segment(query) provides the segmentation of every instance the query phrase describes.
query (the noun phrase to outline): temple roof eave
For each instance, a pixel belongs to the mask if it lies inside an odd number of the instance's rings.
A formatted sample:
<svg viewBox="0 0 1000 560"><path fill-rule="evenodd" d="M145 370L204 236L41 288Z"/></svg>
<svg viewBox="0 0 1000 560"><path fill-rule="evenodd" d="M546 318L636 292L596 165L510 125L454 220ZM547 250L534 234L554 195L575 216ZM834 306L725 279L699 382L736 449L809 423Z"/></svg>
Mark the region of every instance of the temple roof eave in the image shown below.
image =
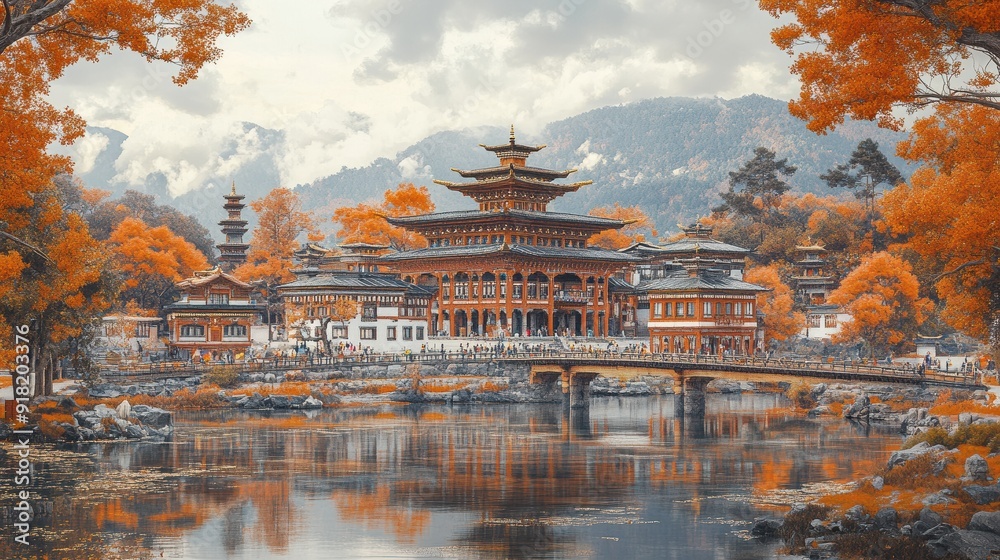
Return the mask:
<svg viewBox="0 0 1000 560"><path fill-rule="evenodd" d="M594 216L548 212L541 212L526 210L507 210L503 212L488 212L476 210L470 210L417 215L413 216L395 217L384 216L387 222L394 226L405 227L424 226L431 226L447 222L454 223L467 222L481 224L492 219L509 223L513 219L527 222L544 220L546 225L577 226L586 226L600 228L599 232L609 229L620 229L626 225L624 221Z"/></svg>
<svg viewBox="0 0 1000 560"><path fill-rule="evenodd" d="M463 170L455 168L450 169L465 178L478 178L482 176L494 175L506 172L509 175L517 176L519 172L524 175L554 178L564 178L577 171L577 169L553 170L528 166L515 166L513 163L506 166L499 166L469 170Z"/></svg>
<svg viewBox="0 0 1000 560"><path fill-rule="evenodd" d="M513 180L515 185L527 187L540 187L550 189L561 193L574 192L584 186L592 184L593 180L588 180L564 184L528 179L517 175L490 179L468 183L457 183L438 179L434 179L433 182L455 191L492 190L506 182Z"/></svg>

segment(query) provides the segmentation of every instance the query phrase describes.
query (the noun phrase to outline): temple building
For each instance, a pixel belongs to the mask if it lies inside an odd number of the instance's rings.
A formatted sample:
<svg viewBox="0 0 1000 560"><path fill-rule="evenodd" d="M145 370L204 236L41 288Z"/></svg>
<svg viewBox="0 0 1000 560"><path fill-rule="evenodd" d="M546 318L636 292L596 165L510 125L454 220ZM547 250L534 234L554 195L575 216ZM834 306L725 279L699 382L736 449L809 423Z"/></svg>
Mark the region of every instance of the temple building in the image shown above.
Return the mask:
<svg viewBox="0 0 1000 560"><path fill-rule="evenodd" d="M651 351L667 353L701 353L715 355L750 355L761 349L756 310L757 294L767 289L734 277L726 270L726 264L696 256L692 258L679 259L672 265L665 266L663 276L644 281L635 288L647 299L649 307L648 329Z"/></svg>
<svg viewBox="0 0 1000 560"><path fill-rule="evenodd" d="M806 338L827 339L840 330L841 324L850 319L850 315L844 312L839 306L828 303L827 299L836 286L836 280L828 271L827 255L828 251L822 246L814 243L810 245L796 246L795 274L792 279L797 300L805 307L806 324L801 334Z"/></svg>
<svg viewBox="0 0 1000 560"><path fill-rule="evenodd" d="M429 247L383 255L380 261L392 267L404 280L425 286L437 292L431 306L430 324L434 333L447 336L548 335L601 336L622 334L622 312L633 287L625 281L626 271L642 258L625 253L588 246L587 239L599 232L626 226L622 220L548 211L547 204L592 182L558 183L576 170L552 170L526 165L529 156L545 147L517 144L512 126L509 143L481 147L499 157L499 165L473 170L454 170L468 182L434 181L473 200L479 209L384 218L391 224L423 236Z"/></svg>
<svg viewBox="0 0 1000 560"><path fill-rule="evenodd" d="M723 242L712 238L713 228L697 223L681 228L683 234L680 238L661 245L644 242L638 242L620 251L645 259L633 270L632 283L639 286L650 281L675 275L680 268L679 263L693 258L708 259L713 263L713 270L721 270L729 276L738 280L742 279L743 273L750 250ZM635 307L636 336L645 336L649 334L648 327L650 319L650 305L648 292L638 288L636 292Z"/></svg>
<svg viewBox="0 0 1000 560"><path fill-rule="evenodd" d="M298 278L277 288L277 293L284 306L288 340L321 352L335 352L337 345L347 341L377 352L417 351L425 347L428 335L428 312L434 291L401 280L394 275L378 273L378 256L389 247L364 243L341 244L338 251L311 242L293 254L299 267L291 271Z"/></svg>
<svg viewBox="0 0 1000 560"><path fill-rule="evenodd" d="M263 309L252 297L253 287L222 271L220 266L207 271L196 272L194 276L175 284L180 293L180 300L165 307L169 337L168 347L171 355L185 360L196 355L204 359L221 359L227 356L236 359L242 359L244 354L251 345L251 331Z"/></svg>
<svg viewBox="0 0 1000 560"><path fill-rule="evenodd" d="M227 272L231 271L246 261L249 244L245 243L243 237L248 230L247 226L248 222L242 218L241 213L246 204L241 203L245 196L236 193L235 181L230 193L224 196L226 202L223 206L227 213L227 218L219 222L222 232L225 237L225 242L216 246L220 252L218 260L222 269Z"/></svg>

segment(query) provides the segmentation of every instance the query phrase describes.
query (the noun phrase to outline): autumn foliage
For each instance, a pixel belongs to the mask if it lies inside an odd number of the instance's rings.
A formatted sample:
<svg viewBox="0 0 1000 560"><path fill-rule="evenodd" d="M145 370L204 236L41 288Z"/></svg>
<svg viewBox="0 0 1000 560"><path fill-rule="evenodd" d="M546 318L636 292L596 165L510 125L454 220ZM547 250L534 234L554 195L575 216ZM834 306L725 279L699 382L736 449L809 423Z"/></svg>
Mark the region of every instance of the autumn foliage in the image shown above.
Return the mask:
<svg viewBox="0 0 1000 560"><path fill-rule="evenodd" d="M762 286L768 290L757 295L757 309L765 315L765 339L768 344L772 342L785 340L801 331L805 323L805 318L802 313L794 310L794 295L790 287L782 282L776 264L767 266L759 266L749 269L744 276L745 281Z"/></svg>
<svg viewBox="0 0 1000 560"><path fill-rule="evenodd" d="M988 340L990 319L995 310L990 301L1000 293L1000 278L997 248L1000 244L1000 219L997 214L1000 203L1000 191L995 187L1000 181L995 155L1000 149L1000 112L980 107L940 106L935 116L919 120L914 126L914 135L899 147L902 156L928 164L915 172L909 183L886 194L884 198L884 224L897 238L895 249L914 256L928 283L933 284L939 297L945 301L943 316L951 325L981 340Z"/></svg>
<svg viewBox="0 0 1000 560"><path fill-rule="evenodd" d="M610 229L591 236L586 243L590 246L601 247L614 250L622 249L636 242L645 241L645 235L641 232L646 231L655 239L658 234L647 214L638 206L623 207L619 203L615 203L613 207L598 207L591 210L588 215L624 221L626 225L620 229Z"/></svg>
<svg viewBox="0 0 1000 560"><path fill-rule="evenodd" d="M834 304L841 305L851 317L834 337L834 341L847 342L860 339L866 342L874 357L876 350L884 351L914 337L918 327L927 317L932 308L932 303L919 295L919 283L908 262L886 252L879 252L865 258L862 263L843 279L838 289L831 293L829 301Z"/></svg>
<svg viewBox="0 0 1000 560"><path fill-rule="evenodd" d="M265 280L272 284L276 284L293 280L293 253L300 248L299 237L305 233L310 240L322 238L314 224L312 213L303 210L298 194L290 189L282 187L274 189L263 198L252 201L249 206L258 214L258 224L253 231L246 263L235 270L234 275L246 281Z"/></svg>
<svg viewBox="0 0 1000 560"><path fill-rule="evenodd" d="M175 234L165 226L150 228L143 221L133 218L125 218L112 232L108 241L118 269L123 278L123 285L126 301L134 301L147 310L159 308L163 303L158 296L182 279L193 276L193 272L208 269L208 263L203 254L190 243Z"/></svg>
<svg viewBox="0 0 1000 560"><path fill-rule="evenodd" d="M876 121L882 126L897 129L902 127L902 119L891 111L898 105L914 107L937 102L979 104L997 109L1000 105L989 90L997 81L996 62L1000 49L996 40L997 24L1000 19L1000 3L995 1L975 2L948 0L929 2L848 0L844 1L760 0L760 7L775 16L792 16L795 20L772 31L772 41L795 59L790 70L799 76L801 85L800 97L789 105L792 114L808 121L809 128L815 131L827 130L843 122L845 117ZM970 54L985 54L988 64L973 66Z"/></svg>
<svg viewBox="0 0 1000 560"><path fill-rule="evenodd" d="M425 186L418 187L411 183L403 183L393 190L386 190L381 204L362 203L354 207L343 207L336 210L331 220L340 227L335 233L343 243L354 243L359 242L386 245L398 250L405 250L425 247L427 242L424 237L389 224L383 217L398 217L425 214L433 212L435 207Z"/></svg>
<svg viewBox="0 0 1000 560"><path fill-rule="evenodd" d="M0 138L0 238L0 277L7 291L1 302L0 330L7 333L14 324L32 323L31 346L38 373L36 393L49 392L55 360L74 352L72 339L80 335L93 317L107 309L114 296L108 255L90 234L87 223L55 179L72 168L68 158L47 152L49 144L68 144L83 135L85 123L70 109L57 109L48 102L49 84L80 60L96 61L99 57L118 49L137 53L147 59L165 61L178 67L174 81L180 85L195 77L201 67L222 55L215 41L222 35L231 35L249 26L249 20L233 6L223 7L207 0L193 0L181 3L144 0L124 0L113 4L92 0L55 0L48 2L5 2L0 17ZM10 366L12 336L0 338L0 367Z"/></svg>

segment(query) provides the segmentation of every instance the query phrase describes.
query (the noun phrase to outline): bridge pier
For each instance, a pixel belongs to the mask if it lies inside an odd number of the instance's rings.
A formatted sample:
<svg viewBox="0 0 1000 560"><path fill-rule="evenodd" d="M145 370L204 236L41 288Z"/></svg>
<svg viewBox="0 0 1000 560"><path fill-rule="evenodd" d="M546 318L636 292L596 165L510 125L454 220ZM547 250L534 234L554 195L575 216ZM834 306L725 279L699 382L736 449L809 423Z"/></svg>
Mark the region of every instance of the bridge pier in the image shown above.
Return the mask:
<svg viewBox="0 0 1000 560"><path fill-rule="evenodd" d="M673 389L674 407L674 417L681 417L685 416L703 419L705 414L705 387L714 379L710 377L698 376L676 378Z"/></svg>
<svg viewBox="0 0 1000 560"><path fill-rule="evenodd" d="M563 398L564 403L575 409L588 407L591 396L591 382L599 374L586 372L575 372L568 370L562 372L561 379Z"/></svg>

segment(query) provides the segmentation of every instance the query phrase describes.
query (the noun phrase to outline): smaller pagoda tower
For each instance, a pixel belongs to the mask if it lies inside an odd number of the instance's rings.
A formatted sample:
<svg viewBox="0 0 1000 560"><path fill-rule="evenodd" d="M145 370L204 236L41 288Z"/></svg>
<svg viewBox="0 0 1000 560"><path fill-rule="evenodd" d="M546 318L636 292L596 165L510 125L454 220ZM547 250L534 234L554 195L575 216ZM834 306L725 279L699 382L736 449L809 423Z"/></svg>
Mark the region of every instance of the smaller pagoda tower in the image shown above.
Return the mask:
<svg viewBox="0 0 1000 560"><path fill-rule="evenodd" d="M246 196L237 194L234 181L231 192L224 196L226 202L223 207L227 212L227 219L218 222L225 237L225 242L216 246L220 252L218 260L223 271L230 271L242 264L246 261L249 244L244 242L243 236L247 231L247 221L242 218L241 213L245 205L242 201Z"/></svg>

